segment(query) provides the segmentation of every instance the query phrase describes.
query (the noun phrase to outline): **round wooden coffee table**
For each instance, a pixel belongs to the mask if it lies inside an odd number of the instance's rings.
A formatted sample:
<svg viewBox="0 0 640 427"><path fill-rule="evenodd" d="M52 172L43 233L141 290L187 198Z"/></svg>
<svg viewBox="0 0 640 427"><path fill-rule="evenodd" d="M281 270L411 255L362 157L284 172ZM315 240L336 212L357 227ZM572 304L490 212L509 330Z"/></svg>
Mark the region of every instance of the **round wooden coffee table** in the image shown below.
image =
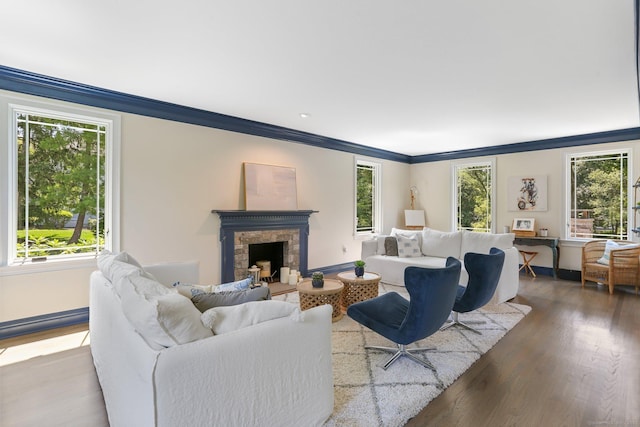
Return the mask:
<svg viewBox="0 0 640 427"><path fill-rule="evenodd" d="M324 286L321 288L313 288L310 279L306 279L297 285L297 289L299 293L300 309L305 310L325 304L329 304L333 307L332 322L336 322L341 319L343 315L340 304L341 300L341 296L344 286L340 281L329 279L324 279Z"/></svg>
<svg viewBox="0 0 640 427"><path fill-rule="evenodd" d="M346 309L353 303L370 299L378 296L378 285L381 279L380 274L369 272L365 272L362 278L356 277L353 271L339 273L337 276L340 281L344 284L344 289L342 293L342 306Z"/></svg>

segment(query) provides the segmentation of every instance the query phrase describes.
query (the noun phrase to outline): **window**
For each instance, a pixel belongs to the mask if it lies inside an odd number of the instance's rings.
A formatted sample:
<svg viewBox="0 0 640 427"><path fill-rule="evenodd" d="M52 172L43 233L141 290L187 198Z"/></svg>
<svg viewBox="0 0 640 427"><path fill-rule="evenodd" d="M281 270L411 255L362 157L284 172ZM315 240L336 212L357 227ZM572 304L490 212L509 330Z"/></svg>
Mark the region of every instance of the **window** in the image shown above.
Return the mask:
<svg viewBox="0 0 640 427"><path fill-rule="evenodd" d="M356 179L355 210L356 214L355 223L356 234L376 233L381 231L381 164L373 162L356 159Z"/></svg>
<svg viewBox="0 0 640 427"><path fill-rule="evenodd" d="M629 238L628 221L630 208L628 198L632 184L630 180L630 150L613 151L573 154L567 155L567 205L566 209L567 227L567 238L572 239L618 239L625 240Z"/></svg>
<svg viewBox="0 0 640 427"><path fill-rule="evenodd" d="M114 136L119 129L118 117L108 115L90 116L66 108L54 109L49 105L44 108L38 104L27 102L20 105L7 103L8 113L8 188L2 193L7 195L8 212L4 235L8 236L8 245L2 249L2 265L52 260L75 259L80 257L95 256L104 249L113 249L112 233L114 221L112 200L114 180Z"/></svg>
<svg viewBox="0 0 640 427"><path fill-rule="evenodd" d="M453 222L456 230L465 230L479 232L493 232L494 216L494 205L495 195L494 160L486 162L453 165L453 192L454 197L453 216Z"/></svg>

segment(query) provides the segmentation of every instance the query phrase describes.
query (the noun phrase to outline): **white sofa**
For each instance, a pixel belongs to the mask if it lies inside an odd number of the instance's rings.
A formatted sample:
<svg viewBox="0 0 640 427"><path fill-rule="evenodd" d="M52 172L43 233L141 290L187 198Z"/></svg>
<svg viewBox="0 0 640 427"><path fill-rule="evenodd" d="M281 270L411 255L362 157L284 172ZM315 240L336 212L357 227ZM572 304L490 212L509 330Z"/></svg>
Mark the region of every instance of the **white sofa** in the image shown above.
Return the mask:
<svg viewBox="0 0 640 427"><path fill-rule="evenodd" d="M503 234L495 234L464 231L454 232L444 232L426 228L420 231L393 229L390 235L378 235L373 239L363 241L361 259L366 262L366 270L380 274L382 282L400 286L404 286L404 269L409 266L430 267L444 267L447 256L452 256L463 262L463 268L460 279L462 285L466 285L469 277L464 269L464 254L468 252L489 253L490 247L497 247L505 252L505 259L503 268L495 294L490 303L495 304L504 302L516 296L519 284L519 251L512 245L515 235L511 233ZM387 255L385 248L385 240L389 244L388 237L395 238L400 252L402 244L411 249L403 255Z"/></svg>
<svg viewBox="0 0 640 427"><path fill-rule="evenodd" d="M255 324L216 336L200 322L201 312L191 312L180 298L193 305L188 298L178 294L170 285L176 281L198 283L198 262L167 264L141 268L129 256L129 265L118 269L101 266L101 270L93 272L90 279L90 334L91 350L111 426L280 426L321 425L333 412L333 385L331 351L331 307L327 305L301 312L294 306L292 314L263 321L252 315L242 321ZM186 313L177 313L174 324L160 322L163 330L145 331L150 325L141 325L140 318L156 306L158 319L173 307L162 307L164 295ZM165 333L181 341L191 341L160 346L154 335ZM131 283L145 290L146 296L131 306ZM249 304L278 308L282 301L263 301Z"/></svg>

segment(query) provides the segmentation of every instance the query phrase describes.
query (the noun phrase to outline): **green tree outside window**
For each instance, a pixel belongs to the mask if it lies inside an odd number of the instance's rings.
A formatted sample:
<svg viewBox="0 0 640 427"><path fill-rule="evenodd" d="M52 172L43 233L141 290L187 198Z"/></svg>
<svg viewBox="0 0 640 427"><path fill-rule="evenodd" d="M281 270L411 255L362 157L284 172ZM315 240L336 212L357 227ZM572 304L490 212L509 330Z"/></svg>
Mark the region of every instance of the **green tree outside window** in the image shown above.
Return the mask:
<svg viewBox="0 0 640 427"><path fill-rule="evenodd" d="M16 113L17 191L18 206L17 211L16 255L18 259L79 253L98 252L104 247L105 147L106 130L104 125L24 113ZM75 223L69 222L74 217Z"/></svg>

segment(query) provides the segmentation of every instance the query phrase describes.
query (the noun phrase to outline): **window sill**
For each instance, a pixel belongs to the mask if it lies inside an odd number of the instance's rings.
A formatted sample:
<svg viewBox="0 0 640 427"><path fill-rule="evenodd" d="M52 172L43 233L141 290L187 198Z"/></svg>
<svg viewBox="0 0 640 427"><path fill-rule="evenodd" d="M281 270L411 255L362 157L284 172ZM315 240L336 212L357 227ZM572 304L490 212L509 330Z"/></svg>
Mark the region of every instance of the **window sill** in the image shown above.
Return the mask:
<svg viewBox="0 0 640 427"><path fill-rule="evenodd" d="M0 277L18 275L50 272L55 271L74 270L92 268L97 268L96 259L95 255L73 259L49 260L42 262L29 262L22 264L15 264L0 267Z"/></svg>
<svg viewBox="0 0 640 427"><path fill-rule="evenodd" d="M375 238L379 233L372 232L368 232L364 233L360 232L362 233L358 233L354 234L354 240L356 241L369 240Z"/></svg>

